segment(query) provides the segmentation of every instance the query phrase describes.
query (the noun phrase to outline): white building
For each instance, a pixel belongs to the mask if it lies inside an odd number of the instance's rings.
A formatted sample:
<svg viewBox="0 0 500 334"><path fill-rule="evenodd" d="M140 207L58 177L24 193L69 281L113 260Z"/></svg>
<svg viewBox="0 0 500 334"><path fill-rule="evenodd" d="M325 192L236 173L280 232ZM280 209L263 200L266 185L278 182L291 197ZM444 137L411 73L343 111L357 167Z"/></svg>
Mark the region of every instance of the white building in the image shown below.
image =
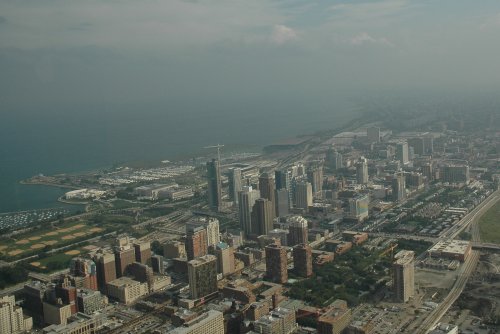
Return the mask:
<svg viewBox="0 0 500 334"><path fill-rule="evenodd" d="M0 333L5 334L10 334L19 333L31 330L33 325L32 317L25 317L23 314L23 310L15 304L15 296L5 296L0 299Z"/></svg>
<svg viewBox="0 0 500 334"><path fill-rule="evenodd" d="M129 304L148 293L148 283L141 283L132 279L128 277L122 277L107 283L107 292L109 297L114 298L125 304Z"/></svg>

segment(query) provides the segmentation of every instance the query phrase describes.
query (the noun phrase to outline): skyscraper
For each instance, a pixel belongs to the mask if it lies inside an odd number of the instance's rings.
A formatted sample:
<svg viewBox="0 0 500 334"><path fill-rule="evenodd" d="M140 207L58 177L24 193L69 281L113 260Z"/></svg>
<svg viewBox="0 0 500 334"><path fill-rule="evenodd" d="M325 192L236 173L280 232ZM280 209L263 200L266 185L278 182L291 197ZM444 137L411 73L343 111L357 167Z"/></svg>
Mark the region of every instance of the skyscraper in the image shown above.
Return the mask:
<svg viewBox="0 0 500 334"><path fill-rule="evenodd" d="M289 214L290 204L290 199L289 192L286 188L284 188L275 191L276 207L276 216L281 217L285 216Z"/></svg>
<svg viewBox="0 0 500 334"><path fill-rule="evenodd" d="M393 176L392 183L392 196L394 201L401 201L405 199L406 197L406 192L405 177L403 173L398 173Z"/></svg>
<svg viewBox="0 0 500 334"><path fill-rule="evenodd" d="M266 235L269 231L273 229L273 225L274 213L275 209L272 202L269 200L264 198L260 198L255 201L252 212L252 230L254 234L259 235Z"/></svg>
<svg viewBox="0 0 500 334"><path fill-rule="evenodd" d="M140 263L145 264L150 260L152 252L151 251L151 247L150 242L134 242L133 245L135 252L135 260Z"/></svg>
<svg viewBox="0 0 500 334"><path fill-rule="evenodd" d="M447 165L440 167L440 178L443 182L454 183L459 183L468 184L470 181L470 177L469 166L465 164L459 165L455 165L447 164Z"/></svg>
<svg viewBox="0 0 500 334"><path fill-rule="evenodd" d="M288 219L289 225L288 245L293 246L299 244L308 244L308 222L304 217L300 216L293 216Z"/></svg>
<svg viewBox="0 0 500 334"><path fill-rule="evenodd" d="M239 168L231 168L229 171L229 192L228 190L229 199L235 202L235 204L238 204L238 192L242 190L242 176L241 169Z"/></svg>
<svg viewBox="0 0 500 334"><path fill-rule="evenodd" d="M363 157L361 157L356 164L356 173L357 183L362 185L366 185L367 184L369 179L368 170L368 166L367 159Z"/></svg>
<svg viewBox="0 0 500 334"><path fill-rule="evenodd" d="M234 248L223 242L219 242L215 247L215 255L217 258L217 272L223 274L224 276L233 273L235 269L235 265Z"/></svg>
<svg viewBox="0 0 500 334"><path fill-rule="evenodd" d="M343 167L342 154L338 152L332 147L330 147L326 154L326 163L328 167L334 170L337 170Z"/></svg>
<svg viewBox="0 0 500 334"><path fill-rule="evenodd" d="M31 331L33 325L33 321L31 317L24 317L22 308L17 306L16 305L14 296L4 296L0 298L0 333L5 334L14 334L23 332L27 331Z"/></svg>
<svg viewBox="0 0 500 334"><path fill-rule="evenodd" d="M298 182L295 187L295 204L296 208L301 209L307 210L309 206L312 206L313 202L313 196L311 183L302 181L303 182Z"/></svg>
<svg viewBox="0 0 500 334"><path fill-rule="evenodd" d="M238 194L239 199L238 202L238 211L240 226L241 229L245 234L247 236L252 234L252 210L255 202L259 197L259 193L257 190L253 190L251 186L244 186L242 190Z"/></svg>
<svg viewBox="0 0 500 334"><path fill-rule="evenodd" d="M367 135L368 141L372 143L375 142L379 142L380 140L380 128L378 127L368 127L367 130Z"/></svg>
<svg viewBox="0 0 500 334"><path fill-rule="evenodd" d="M309 182L311 183L313 196L317 197L321 197L321 194L323 182L323 167L320 165L314 165L309 168L307 172L307 177Z"/></svg>
<svg viewBox="0 0 500 334"><path fill-rule="evenodd" d="M206 229L207 235L207 242L208 246L215 246L220 240L219 223L218 219L211 217L205 216L207 217L200 217L189 221L186 225L186 231L193 229L197 227L202 227Z"/></svg>
<svg viewBox="0 0 500 334"><path fill-rule="evenodd" d="M393 264L393 287L395 295L395 299L400 302L407 302L410 298L414 296L414 252L412 251L402 250L395 255L395 260Z"/></svg>
<svg viewBox="0 0 500 334"><path fill-rule="evenodd" d="M266 173L262 173L259 178L259 186L260 196L261 198L269 200L272 204L273 210L272 214L274 219L275 211L275 191L276 187L275 186L275 181L271 174Z"/></svg>
<svg viewBox="0 0 500 334"><path fill-rule="evenodd" d="M198 299L209 295L217 291L217 258L213 255L206 255L188 262L188 275L191 299Z"/></svg>
<svg viewBox="0 0 500 334"><path fill-rule="evenodd" d="M70 263L70 273L72 276L79 277L83 278L83 283L82 287L87 289L96 290L98 289L97 276L97 269L96 264L92 260L79 257L72 259Z"/></svg>
<svg viewBox="0 0 500 334"><path fill-rule="evenodd" d="M165 272L164 261L164 257L160 255L155 255L151 257L151 262L152 268L154 273L164 274Z"/></svg>
<svg viewBox="0 0 500 334"><path fill-rule="evenodd" d="M294 246L293 251L293 260L295 272L298 275L302 277L309 277L313 274L312 267L312 249L309 245L305 244L299 244Z"/></svg>
<svg viewBox="0 0 500 334"><path fill-rule="evenodd" d="M214 159L211 161L207 162L206 167L207 165L207 171L208 193L208 201L210 209L214 211L219 211L221 204L222 191L221 186L221 181L219 161Z"/></svg>
<svg viewBox="0 0 500 334"><path fill-rule="evenodd" d="M288 170L284 169L285 170L276 170L275 173L275 182L276 188L277 190L282 189L290 189L292 176L292 172Z"/></svg>
<svg viewBox="0 0 500 334"><path fill-rule="evenodd" d="M421 155L419 156L426 154L427 151L425 145L425 141L423 137L415 137L417 138L412 138L408 140L408 143L409 147L413 147L414 153L414 154Z"/></svg>
<svg viewBox="0 0 500 334"><path fill-rule="evenodd" d="M285 248L276 244L272 244L265 247L266 263L266 274L267 278L273 282L282 284L287 282L288 278L287 267L287 256Z"/></svg>
<svg viewBox="0 0 500 334"><path fill-rule="evenodd" d="M187 226L186 233L187 231L186 242L186 251L187 259L191 260L208 254L208 248L207 233L206 229L202 226Z"/></svg>
<svg viewBox="0 0 500 334"><path fill-rule="evenodd" d="M409 161L409 154L408 143L405 141L401 141L403 142L398 142L396 146L396 159L400 161L402 165L406 165Z"/></svg>
<svg viewBox="0 0 500 334"><path fill-rule="evenodd" d="M118 237L115 241L115 253L116 271L116 275L118 278L124 276L127 266L131 264L135 261L135 250L130 241L127 235L122 237Z"/></svg>
<svg viewBox="0 0 500 334"><path fill-rule="evenodd" d="M116 279L116 272L115 257L112 253L104 252L98 252L92 257L96 265L97 273L97 280L100 291L106 293L107 283Z"/></svg>
<svg viewBox="0 0 500 334"><path fill-rule="evenodd" d="M349 208L348 216L350 219L354 219L358 221L363 221L369 217L369 205L370 199L369 194L359 194L348 200Z"/></svg>

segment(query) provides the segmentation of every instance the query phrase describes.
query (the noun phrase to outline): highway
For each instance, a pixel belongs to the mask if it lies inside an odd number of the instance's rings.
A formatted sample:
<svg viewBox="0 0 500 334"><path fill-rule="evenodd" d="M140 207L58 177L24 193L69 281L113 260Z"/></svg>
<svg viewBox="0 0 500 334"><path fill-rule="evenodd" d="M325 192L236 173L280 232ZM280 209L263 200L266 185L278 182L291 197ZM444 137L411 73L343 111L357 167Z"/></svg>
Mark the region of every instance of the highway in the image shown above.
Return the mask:
<svg viewBox="0 0 500 334"><path fill-rule="evenodd" d="M439 322L439 321L461 294L470 276L474 271L479 260L480 252L476 250L473 250L462 266L461 271L449 293L436 309L433 310L421 324L417 334L427 334L433 326ZM471 229L472 241L476 243L480 243L480 234L478 220L485 212L499 200L499 191L496 191L491 195L470 213L460 222L461 226L459 230L453 233L449 238L454 238L464 229L470 225Z"/></svg>

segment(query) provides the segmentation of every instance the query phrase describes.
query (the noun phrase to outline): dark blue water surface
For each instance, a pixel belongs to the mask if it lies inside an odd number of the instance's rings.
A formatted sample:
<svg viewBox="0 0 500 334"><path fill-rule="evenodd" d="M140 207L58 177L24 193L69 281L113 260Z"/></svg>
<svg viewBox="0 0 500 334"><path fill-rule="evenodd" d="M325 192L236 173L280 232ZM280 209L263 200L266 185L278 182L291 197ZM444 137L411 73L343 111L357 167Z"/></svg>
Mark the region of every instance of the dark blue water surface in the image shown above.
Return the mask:
<svg viewBox="0 0 500 334"><path fill-rule="evenodd" d="M175 103L176 107L140 105L114 106L59 107L55 110L17 110L0 114L0 212L6 212L60 206L56 199L66 191L52 187L20 185L19 180L41 173L48 174L85 171L134 160L159 160L193 156L202 152L202 146L221 143L231 148L258 148L276 140L336 127L354 117L346 106L324 106L319 102L288 101L284 103L272 103L268 101L219 103L216 107L209 102L192 104L188 102Z"/></svg>

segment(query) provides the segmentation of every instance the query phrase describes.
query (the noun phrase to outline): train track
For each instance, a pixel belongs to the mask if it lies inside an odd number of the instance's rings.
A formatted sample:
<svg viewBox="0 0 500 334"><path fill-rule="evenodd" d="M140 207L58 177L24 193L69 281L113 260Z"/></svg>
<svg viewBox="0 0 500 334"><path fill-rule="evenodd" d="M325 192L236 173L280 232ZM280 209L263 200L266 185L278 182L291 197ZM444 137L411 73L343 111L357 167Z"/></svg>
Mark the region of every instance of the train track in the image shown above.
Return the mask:
<svg viewBox="0 0 500 334"><path fill-rule="evenodd" d="M427 334L433 326L438 322L459 297L463 291L469 278L475 269L477 264L479 261L480 252L473 250L463 265L462 273L459 274L454 284L449 293L439 306L431 312L427 318L422 323L419 330L415 333L420 334ZM471 229L472 242L480 243L480 234L479 225L477 221L498 199L498 192L494 192L488 201L479 207L477 211L471 213L472 215L466 219L468 219L464 225L464 229L470 223Z"/></svg>

